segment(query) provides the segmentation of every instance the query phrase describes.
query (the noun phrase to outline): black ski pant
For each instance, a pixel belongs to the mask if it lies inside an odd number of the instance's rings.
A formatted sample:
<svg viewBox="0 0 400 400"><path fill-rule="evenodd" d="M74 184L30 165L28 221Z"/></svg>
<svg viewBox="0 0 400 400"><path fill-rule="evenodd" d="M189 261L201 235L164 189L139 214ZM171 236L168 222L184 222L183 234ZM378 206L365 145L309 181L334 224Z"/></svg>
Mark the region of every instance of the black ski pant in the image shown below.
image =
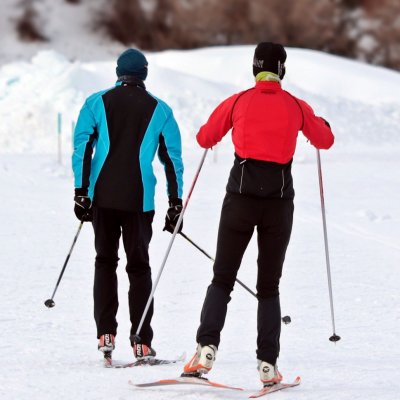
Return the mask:
<svg viewBox="0 0 400 400"><path fill-rule="evenodd" d="M257 341L257 358L275 365L279 354L280 346L281 316L279 296L279 284L286 251L291 235L294 208L292 199L267 199L227 193L223 203L219 227L216 258L214 265L214 275L211 284L208 288L201 313L200 324L197 333L197 342L203 345L213 344L218 347L220 342L220 334L224 326L228 303L244 253L251 238L255 227L257 228L258 253L257 297L258 301L257 326L258 330Z"/></svg>
<svg viewBox="0 0 400 400"><path fill-rule="evenodd" d="M152 223L155 211L147 212L132 212L94 207L93 214L93 223L95 238L95 247L96 251L94 285L94 315L97 327L97 334L98 338L102 335L108 333L116 335L118 326L116 317L118 308L118 288L117 273L119 241L122 233L122 240L127 260L126 271L128 275L130 286L128 295L131 326L131 343L135 334L152 289L151 269L149 263L148 249L152 234ZM150 324L153 313L153 302L150 307L140 332L141 342L150 346L153 336L153 332Z"/></svg>

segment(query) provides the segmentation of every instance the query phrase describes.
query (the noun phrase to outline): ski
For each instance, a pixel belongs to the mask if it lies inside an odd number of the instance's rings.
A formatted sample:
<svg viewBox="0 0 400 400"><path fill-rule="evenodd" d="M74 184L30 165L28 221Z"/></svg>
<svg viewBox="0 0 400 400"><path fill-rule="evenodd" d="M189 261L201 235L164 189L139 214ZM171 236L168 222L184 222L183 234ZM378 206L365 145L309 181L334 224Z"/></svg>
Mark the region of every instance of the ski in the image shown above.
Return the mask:
<svg viewBox="0 0 400 400"><path fill-rule="evenodd" d="M249 398L256 398L264 396L274 392L292 387L297 386L301 383L301 378L298 376L293 383L281 383L275 384L271 386L267 386L249 396Z"/></svg>
<svg viewBox="0 0 400 400"><path fill-rule="evenodd" d="M164 379L156 381L146 383L136 384L131 381L128 383L136 387L143 388L162 386L175 385L187 384L188 385L195 385L208 386L218 388L234 390L238 390L242 391L244 389L240 388L231 386L211 381L206 378L202 377L188 376L181 376L176 378L168 379Z"/></svg>
<svg viewBox="0 0 400 400"><path fill-rule="evenodd" d="M108 364L104 364L106 368L129 368L143 366L151 366L164 365L173 364L184 361L186 357L186 353L184 353L179 357L175 359L166 359L152 358L145 360L138 360L134 362L126 363L122 362L114 361Z"/></svg>

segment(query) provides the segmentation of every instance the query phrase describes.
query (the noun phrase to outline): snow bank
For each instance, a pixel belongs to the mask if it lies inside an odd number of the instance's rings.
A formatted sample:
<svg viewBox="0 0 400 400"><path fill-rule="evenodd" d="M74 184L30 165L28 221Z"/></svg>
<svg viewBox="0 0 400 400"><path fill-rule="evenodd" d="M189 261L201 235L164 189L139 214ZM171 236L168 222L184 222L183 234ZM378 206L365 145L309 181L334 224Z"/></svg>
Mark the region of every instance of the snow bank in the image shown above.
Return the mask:
<svg viewBox="0 0 400 400"><path fill-rule="evenodd" d="M115 61L90 63L72 62L60 54L53 51L41 51L29 62L7 64L0 69L0 153L53 153L57 150L58 113L62 113L62 134L63 152L69 154L71 146L71 130L85 97L93 92L112 86L115 81ZM345 144L369 141L379 145L398 141L399 109L400 74L379 68L309 50L289 49L284 87L313 104L317 113L324 115L334 127L339 143ZM253 85L251 62L254 46L238 46L234 47L219 47L185 51L169 51L147 54L150 66L149 76L146 82L148 88L152 93L168 102L173 109L182 131L184 146L193 146L193 136L217 103L230 95ZM375 126L381 127L377 133Z"/></svg>

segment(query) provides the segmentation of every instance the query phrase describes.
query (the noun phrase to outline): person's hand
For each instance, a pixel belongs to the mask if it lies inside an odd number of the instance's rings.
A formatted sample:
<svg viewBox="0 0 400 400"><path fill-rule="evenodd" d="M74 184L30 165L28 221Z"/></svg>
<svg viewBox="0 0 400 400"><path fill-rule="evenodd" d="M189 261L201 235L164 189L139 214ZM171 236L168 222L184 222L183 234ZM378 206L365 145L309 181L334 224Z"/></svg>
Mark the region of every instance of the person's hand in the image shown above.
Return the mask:
<svg viewBox="0 0 400 400"><path fill-rule="evenodd" d="M178 198L174 199L170 199L169 203L169 207L165 218L165 225L163 231L167 230L168 232L173 233L177 222L183 209L182 202L182 200ZM178 232L181 232L183 225L183 221L182 219Z"/></svg>
<svg viewBox="0 0 400 400"><path fill-rule="evenodd" d="M93 220L92 206L91 199L87 196L86 192L84 195L82 190L76 189L75 192L74 201L75 203L74 208L74 212L77 218L82 222L89 222Z"/></svg>

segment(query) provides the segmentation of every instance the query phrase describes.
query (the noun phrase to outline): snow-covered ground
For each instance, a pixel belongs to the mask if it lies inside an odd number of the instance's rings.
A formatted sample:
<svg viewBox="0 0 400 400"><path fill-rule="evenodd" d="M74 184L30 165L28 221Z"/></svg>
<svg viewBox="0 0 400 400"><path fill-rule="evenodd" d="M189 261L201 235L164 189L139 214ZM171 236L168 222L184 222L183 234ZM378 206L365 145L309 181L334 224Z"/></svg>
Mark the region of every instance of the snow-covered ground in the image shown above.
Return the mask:
<svg viewBox="0 0 400 400"><path fill-rule="evenodd" d="M73 213L73 182L69 164L71 126L86 94L113 84L115 62L110 60L100 63L70 62L59 53L39 53L31 62L9 64L0 69L0 177L1 197L0 220L0 321L2 362L0 366L0 399L118 399L159 400L178 396L184 399L242 399L259 386L255 357L256 325L256 300L238 285L234 290L217 360L209 378L245 388L249 392L229 392L225 390L183 386L158 389L135 389L128 385L129 380L139 383L179 375L182 365L113 370L103 368L92 315L93 233L90 225L85 223L55 298L56 306L48 310L42 303L51 295L78 226ZM287 381L300 374L303 380L300 387L271 395L278 399L323 400L395 400L399 394L400 336L400 240L399 172L400 74L311 51L290 48L284 87L312 104L317 112L331 122L337 141L331 150L321 152L325 193L337 332L343 339L335 345L327 339L332 334L315 152L300 133L293 170L296 193L294 226L281 285L282 312L292 317L292 323L282 328L280 367ZM217 103L229 95L252 85L251 66L253 46L148 53L149 65L148 89L171 105L181 126L184 145L186 194L203 153L194 140L197 130ZM154 346L161 358L172 358L186 351L189 358L195 347L195 336L202 302L212 274L212 262L181 237L177 237L156 292L155 333ZM184 219L184 233L214 256L220 208L233 156L229 136L208 155ZM151 262L156 276L171 236L162 230L167 203L162 168L154 161L159 181L156 198L157 210L151 247ZM122 250L119 272L120 295L119 328L114 359L128 361L133 359L128 337L127 281ZM237 278L254 289L256 279L256 242L252 240ZM57 161L57 112L63 115L63 157L61 166Z"/></svg>

